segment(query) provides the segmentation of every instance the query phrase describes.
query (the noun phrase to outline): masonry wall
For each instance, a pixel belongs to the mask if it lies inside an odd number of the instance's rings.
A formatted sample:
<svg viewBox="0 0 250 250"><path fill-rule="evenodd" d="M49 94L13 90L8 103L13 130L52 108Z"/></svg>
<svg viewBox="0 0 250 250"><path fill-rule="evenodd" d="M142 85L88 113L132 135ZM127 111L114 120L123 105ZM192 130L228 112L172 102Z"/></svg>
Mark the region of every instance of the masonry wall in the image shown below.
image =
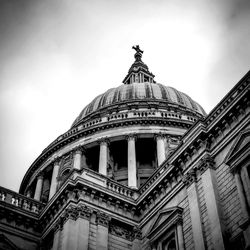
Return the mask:
<svg viewBox="0 0 250 250"><path fill-rule="evenodd" d="M227 238L232 238L238 235L241 231L240 227L239 229L239 223L240 225L242 219L241 216L241 208L237 190L234 179L233 175L230 173L229 168L226 164L222 163L217 169L216 172L218 184L218 188L221 204L222 211Z"/></svg>

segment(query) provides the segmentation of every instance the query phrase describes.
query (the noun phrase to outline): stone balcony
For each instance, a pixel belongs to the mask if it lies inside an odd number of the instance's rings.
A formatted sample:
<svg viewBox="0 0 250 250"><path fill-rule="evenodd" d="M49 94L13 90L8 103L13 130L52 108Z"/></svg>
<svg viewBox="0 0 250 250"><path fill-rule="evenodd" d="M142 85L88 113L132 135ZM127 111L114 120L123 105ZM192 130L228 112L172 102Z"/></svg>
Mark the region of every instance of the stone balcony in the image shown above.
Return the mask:
<svg viewBox="0 0 250 250"><path fill-rule="evenodd" d="M15 192L8 189L4 188L0 186L0 207L1 205L5 207L7 203L10 207L12 206L16 208L17 207L24 212L29 212L35 215L39 214L42 209L43 209L45 205L42 203Z"/></svg>

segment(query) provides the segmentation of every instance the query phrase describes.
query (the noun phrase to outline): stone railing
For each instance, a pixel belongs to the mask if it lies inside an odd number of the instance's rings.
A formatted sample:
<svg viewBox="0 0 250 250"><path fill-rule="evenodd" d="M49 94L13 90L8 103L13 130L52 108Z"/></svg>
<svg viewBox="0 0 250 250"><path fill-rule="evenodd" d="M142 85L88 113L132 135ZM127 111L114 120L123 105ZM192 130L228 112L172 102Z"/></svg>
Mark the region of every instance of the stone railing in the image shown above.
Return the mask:
<svg viewBox="0 0 250 250"><path fill-rule="evenodd" d="M126 188L125 186L121 185L116 182L109 179L108 179L106 183L108 189L113 191L121 195L123 195L130 198L135 199L138 197L138 193L137 192L130 189L131 188Z"/></svg>
<svg viewBox="0 0 250 250"><path fill-rule="evenodd" d="M138 198L139 194L137 190L134 190L130 188L118 183L107 177L97 172L87 168L83 168L82 170L73 170L70 175L69 178L73 179L73 180L77 178L78 176L83 179L90 181L96 184L107 188L107 189L112 191L120 195L125 196L134 200Z"/></svg>
<svg viewBox="0 0 250 250"><path fill-rule="evenodd" d="M41 211L44 206L44 204L20 194L17 193L8 189L4 188L0 186L0 204L3 203L7 203L14 206L24 210L27 211L37 214Z"/></svg>

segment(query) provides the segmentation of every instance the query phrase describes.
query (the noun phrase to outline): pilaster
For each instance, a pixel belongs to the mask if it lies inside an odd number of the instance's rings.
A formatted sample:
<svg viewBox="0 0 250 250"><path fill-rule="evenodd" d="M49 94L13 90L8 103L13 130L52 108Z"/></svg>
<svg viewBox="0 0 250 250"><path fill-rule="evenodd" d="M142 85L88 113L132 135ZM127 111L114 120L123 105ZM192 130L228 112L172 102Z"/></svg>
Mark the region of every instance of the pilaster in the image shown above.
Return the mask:
<svg viewBox="0 0 250 250"><path fill-rule="evenodd" d="M97 228L96 245L96 249L101 250L108 250L108 229L110 218L109 216L104 213L102 213L98 212L96 216Z"/></svg>
<svg viewBox="0 0 250 250"><path fill-rule="evenodd" d="M196 180L196 171L192 169L184 176L183 180L184 184L186 184L187 188L187 192L189 205L191 219L192 229L193 234L194 246L196 250L205 250L204 238L203 236L201 219L201 215L199 203L197 187Z"/></svg>
<svg viewBox="0 0 250 250"><path fill-rule="evenodd" d="M219 195L217 191L218 190L217 186L216 175L214 167L214 163L212 159L209 157L204 158L206 159L202 159L198 168L200 170L203 188L205 197L206 207L207 207L208 219L210 223L210 227L211 231L213 245L215 250L221 250L225 249L223 237L224 227L218 201L219 201Z"/></svg>
<svg viewBox="0 0 250 250"><path fill-rule="evenodd" d="M134 227L133 230L133 237L134 239L132 245L132 250L140 250L141 248L141 243L142 233L140 228L138 227Z"/></svg>

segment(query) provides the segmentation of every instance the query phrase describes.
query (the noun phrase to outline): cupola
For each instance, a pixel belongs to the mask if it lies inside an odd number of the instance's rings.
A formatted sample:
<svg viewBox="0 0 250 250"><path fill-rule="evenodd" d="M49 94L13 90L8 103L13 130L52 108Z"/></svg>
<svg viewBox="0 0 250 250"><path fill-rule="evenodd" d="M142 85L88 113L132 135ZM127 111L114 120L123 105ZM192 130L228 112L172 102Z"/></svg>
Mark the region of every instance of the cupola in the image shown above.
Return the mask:
<svg viewBox="0 0 250 250"><path fill-rule="evenodd" d="M138 45L132 47L136 52L134 56L135 60L135 61L131 66L126 76L123 81L124 84L141 83L147 82L152 83L156 82L154 80L155 75L150 72L149 73L148 66L141 60L143 52Z"/></svg>

